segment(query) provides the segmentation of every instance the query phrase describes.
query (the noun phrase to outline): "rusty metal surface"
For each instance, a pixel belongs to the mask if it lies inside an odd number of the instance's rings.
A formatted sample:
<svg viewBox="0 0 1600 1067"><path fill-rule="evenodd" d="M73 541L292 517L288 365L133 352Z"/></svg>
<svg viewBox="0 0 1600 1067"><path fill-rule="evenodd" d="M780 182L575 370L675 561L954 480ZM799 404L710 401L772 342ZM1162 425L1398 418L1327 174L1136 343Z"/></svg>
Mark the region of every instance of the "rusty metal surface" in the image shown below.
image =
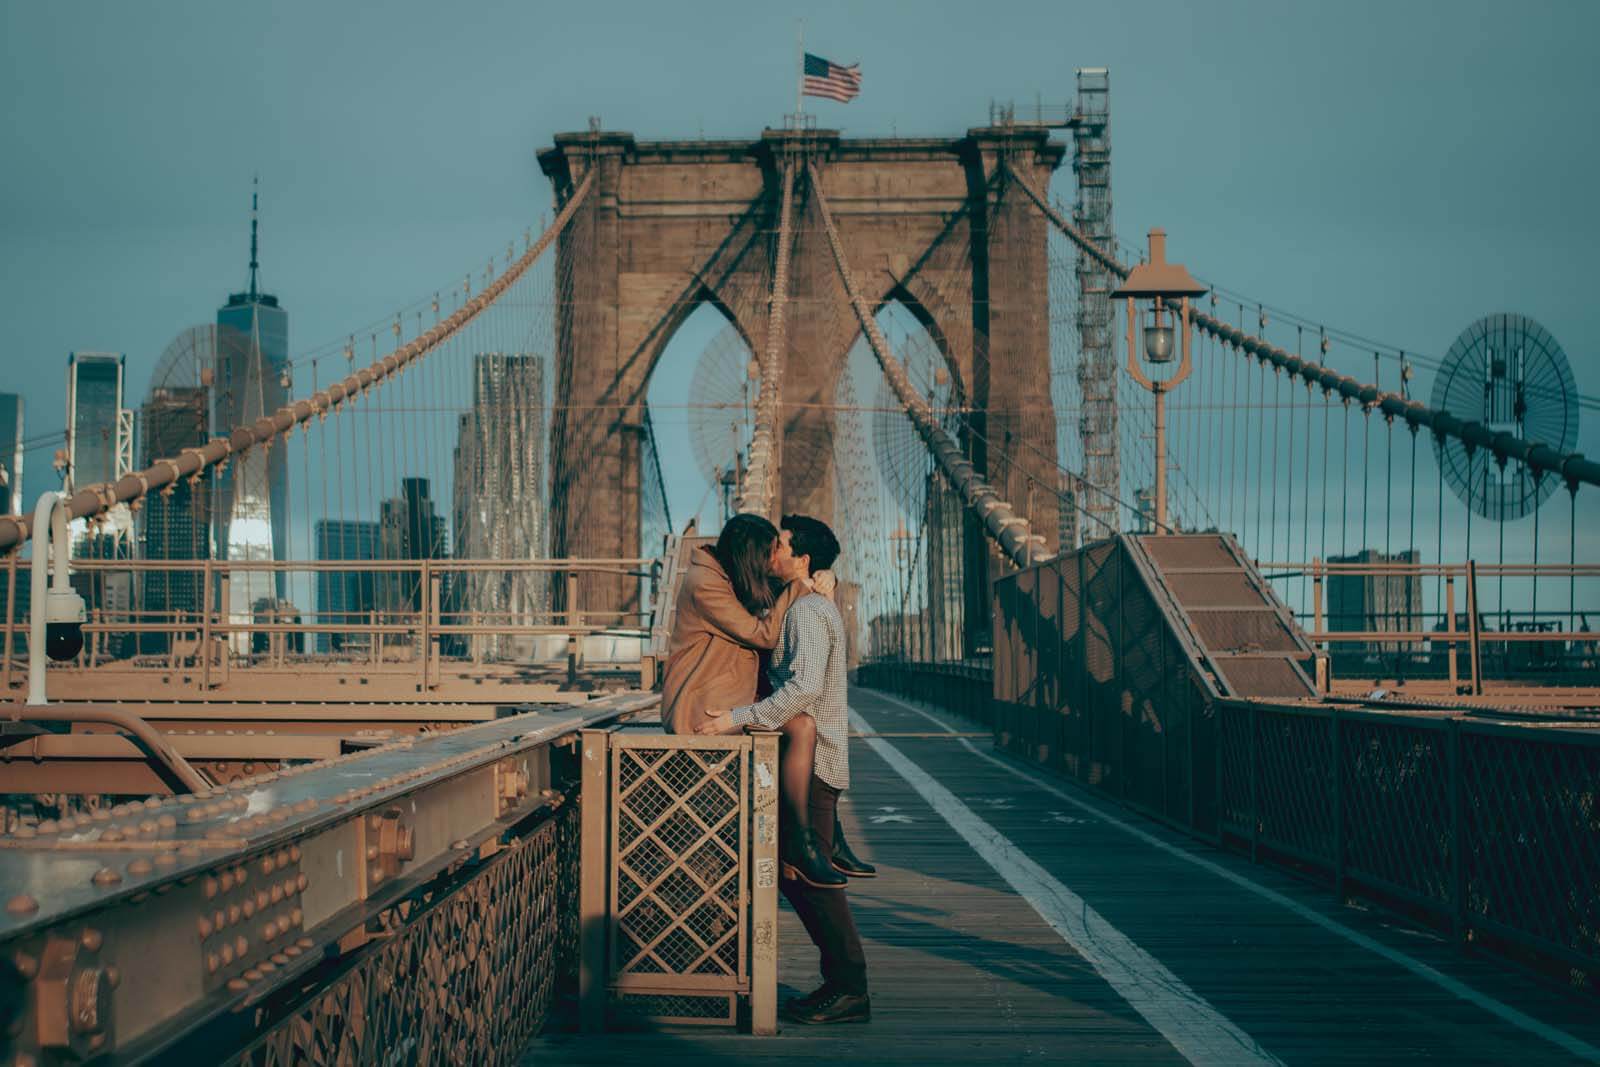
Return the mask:
<svg viewBox="0 0 1600 1067"><path fill-rule="evenodd" d="M578 872L576 808L566 807L528 836L517 840L458 888L418 901L414 913L394 917L394 933L363 953L354 966L314 992L229 1062L249 1067L312 1063L514 1063L550 1011L561 978L571 970L577 945L576 886Z"/></svg>
<svg viewBox="0 0 1600 1067"><path fill-rule="evenodd" d="M0 839L1 956L40 962L59 944L94 942L95 968L111 968L127 979L104 995L109 1022L99 1027L112 1049L136 1045L198 1013L215 1014L261 998L298 976L327 945L367 920L371 906L460 861L505 826L550 804L551 745L584 727L655 706L657 696L632 692L595 701L582 708L545 710L421 738L406 738L353 755L265 774L197 795L116 805L25 828ZM22 985L20 1051L53 1049L56 1006L47 986L29 977ZM77 982L87 966L66 964Z"/></svg>

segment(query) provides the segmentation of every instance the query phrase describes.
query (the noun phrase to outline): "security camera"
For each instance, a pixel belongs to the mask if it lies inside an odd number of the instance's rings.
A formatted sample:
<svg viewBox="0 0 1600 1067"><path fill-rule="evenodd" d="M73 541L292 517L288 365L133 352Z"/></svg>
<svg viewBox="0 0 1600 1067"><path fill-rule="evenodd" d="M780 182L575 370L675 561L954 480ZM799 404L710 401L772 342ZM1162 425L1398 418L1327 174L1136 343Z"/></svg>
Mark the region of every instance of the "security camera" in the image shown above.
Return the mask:
<svg viewBox="0 0 1600 1067"><path fill-rule="evenodd" d="M52 589L46 597L46 631L45 650L50 659L58 661L72 660L81 652L84 642L82 626L86 620L85 602L78 593L69 588L64 590Z"/></svg>

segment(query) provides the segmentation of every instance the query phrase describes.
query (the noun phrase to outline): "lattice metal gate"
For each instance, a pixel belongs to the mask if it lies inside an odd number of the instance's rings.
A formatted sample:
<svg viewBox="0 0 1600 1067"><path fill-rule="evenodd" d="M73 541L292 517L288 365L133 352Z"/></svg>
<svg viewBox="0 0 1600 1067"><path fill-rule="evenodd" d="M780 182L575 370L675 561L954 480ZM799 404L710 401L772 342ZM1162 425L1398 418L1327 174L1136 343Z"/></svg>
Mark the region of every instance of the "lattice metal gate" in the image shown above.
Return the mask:
<svg viewBox="0 0 1600 1067"><path fill-rule="evenodd" d="M585 1030L599 1030L605 1023L650 1022L696 1025L736 1025L741 997L748 999L751 1031L760 1034L776 1033L777 734L712 737L668 735L655 726L584 732L580 1009Z"/></svg>

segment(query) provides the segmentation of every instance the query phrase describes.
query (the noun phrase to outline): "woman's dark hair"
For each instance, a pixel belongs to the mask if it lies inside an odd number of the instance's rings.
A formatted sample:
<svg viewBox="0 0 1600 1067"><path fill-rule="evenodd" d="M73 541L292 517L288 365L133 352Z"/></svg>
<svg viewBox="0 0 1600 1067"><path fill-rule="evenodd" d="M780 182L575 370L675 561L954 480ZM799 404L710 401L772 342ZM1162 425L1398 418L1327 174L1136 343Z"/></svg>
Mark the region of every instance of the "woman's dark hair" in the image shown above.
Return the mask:
<svg viewBox="0 0 1600 1067"><path fill-rule="evenodd" d="M779 531L769 520L755 513L739 513L730 518L723 528L713 551L730 578L736 598L753 615L758 616L772 608L776 598L770 582L770 562L773 546L779 536Z"/></svg>

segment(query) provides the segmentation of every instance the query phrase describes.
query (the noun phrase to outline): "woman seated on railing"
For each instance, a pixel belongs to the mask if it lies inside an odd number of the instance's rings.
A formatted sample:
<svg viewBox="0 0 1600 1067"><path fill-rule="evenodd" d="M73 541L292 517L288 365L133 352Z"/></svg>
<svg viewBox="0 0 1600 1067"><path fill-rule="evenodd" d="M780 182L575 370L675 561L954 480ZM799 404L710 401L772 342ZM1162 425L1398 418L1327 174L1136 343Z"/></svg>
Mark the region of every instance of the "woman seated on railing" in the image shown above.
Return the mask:
<svg viewBox="0 0 1600 1067"><path fill-rule="evenodd" d="M695 548L678 594L667 662L663 674L662 721L667 732L686 734L717 732L701 729L713 717L756 702L761 652L775 648L788 608L798 598L814 590L831 596L834 582L831 573L821 572L809 579L797 579L776 593L774 576L791 570L788 541L770 521L756 514L736 514L725 524L716 545ZM809 715L799 714L783 725L782 796L787 821L801 831L809 828L808 793L815 760L816 727ZM820 855L804 869L812 884L837 888L845 881Z"/></svg>

